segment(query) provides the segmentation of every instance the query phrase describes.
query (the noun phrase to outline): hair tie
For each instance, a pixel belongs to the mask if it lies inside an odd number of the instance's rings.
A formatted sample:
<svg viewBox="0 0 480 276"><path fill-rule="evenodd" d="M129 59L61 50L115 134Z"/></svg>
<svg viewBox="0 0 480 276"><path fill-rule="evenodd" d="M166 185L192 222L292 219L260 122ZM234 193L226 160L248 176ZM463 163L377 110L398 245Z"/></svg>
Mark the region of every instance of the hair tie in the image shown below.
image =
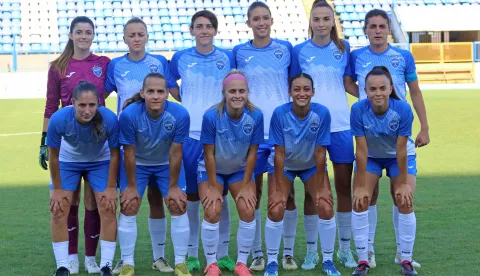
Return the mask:
<svg viewBox="0 0 480 276"><path fill-rule="evenodd" d="M230 83L231 81L236 80L241 80L245 82L248 88L248 82L245 76L239 73L233 73L226 77L223 81L223 87L224 87Z"/></svg>

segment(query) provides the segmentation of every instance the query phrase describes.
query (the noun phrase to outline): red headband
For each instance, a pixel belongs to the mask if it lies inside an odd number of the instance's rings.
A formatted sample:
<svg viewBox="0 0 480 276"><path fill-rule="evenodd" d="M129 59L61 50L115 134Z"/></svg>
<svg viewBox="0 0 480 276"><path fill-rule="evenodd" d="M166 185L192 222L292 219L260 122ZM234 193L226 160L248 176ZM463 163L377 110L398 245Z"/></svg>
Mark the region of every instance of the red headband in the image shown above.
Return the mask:
<svg viewBox="0 0 480 276"><path fill-rule="evenodd" d="M245 76L239 73L234 73L230 75L223 80L223 87L225 87L229 83L234 80L240 80L244 81L247 85L248 88L248 82Z"/></svg>

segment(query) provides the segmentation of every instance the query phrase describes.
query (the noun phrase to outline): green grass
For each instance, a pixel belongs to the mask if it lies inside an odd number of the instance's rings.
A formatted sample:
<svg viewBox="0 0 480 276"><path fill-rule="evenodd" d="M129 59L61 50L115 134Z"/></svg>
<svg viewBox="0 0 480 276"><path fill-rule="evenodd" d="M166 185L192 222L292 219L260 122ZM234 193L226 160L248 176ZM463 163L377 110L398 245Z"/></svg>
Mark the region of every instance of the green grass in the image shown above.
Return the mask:
<svg viewBox="0 0 480 276"><path fill-rule="evenodd" d="M480 148L477 141L480 136L478 104L480 100L480 91L425 91L424 95L428 110L431 144L418 150L418 186L416 194L417 235L414 258L423 265L418 271L420 275L480 275L480 242L478 238L478 212L480 188ZM49 174L38 166L38 147L41 135L0 136L0 208L1 212L0 235L0 275L51 275L55 267L54 257L52 252L49 224L48 190ZM395 249L394 235L391 219L391 200L389 196L387 180L382 178L378 206L379 219L376 238L377 268L371 271L371 275L399 275L399 267L393 264ZM40 131L43 117L44 100L0 100L0 121L2 125L0 134L22 133ZM140 210L136 254L136 275L158 275L150 268L152 256L147 224L148 207L145 203ZM300 214L298 222L295 256L300 263L305 253L305 240L303 228L303 218ZM238 219L233 204L230 255L236 257L236 232ZM299 182L296 186L299 214L303 211L303 186ZM288 273L280 270L282 275L319 275L320 269L311 272L297 271ZM173 262L172 246L168 237L167 258ZM339 268L343 275L351 275L351 269ZM80 238L80 255L83 256L83 232ZM261 200L264 215L266 207L266 197ZM108 106L114 108L114 99L109 99ZM120 259L118 247L115 259ZM419 128L417 119L414 134Z"/></svg>

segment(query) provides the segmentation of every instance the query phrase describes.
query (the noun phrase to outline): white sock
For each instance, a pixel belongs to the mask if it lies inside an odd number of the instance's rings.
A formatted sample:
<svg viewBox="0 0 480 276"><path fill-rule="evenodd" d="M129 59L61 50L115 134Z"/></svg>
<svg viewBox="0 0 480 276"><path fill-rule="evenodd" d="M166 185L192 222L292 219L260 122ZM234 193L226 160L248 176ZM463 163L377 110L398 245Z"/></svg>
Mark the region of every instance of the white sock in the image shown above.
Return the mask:
<svg viewBox="0 0 480 276"><path fill-rule="evenodd" d="M189 219L187 215L188 214L184 214L179 216L171 216L171 237L174 249L175 261L175 265L185 262L186 257L188 248L188 241L190 236Z"/></svg>
<svg viewBox="0 0 480 276"><path fill-rule="evenodd" d="M96 262L96 256L85 256L85 263L88 263L86 262L92 260Z"/></svg>
<svg viewBox="0 0 480 276"><path fill-rule="evenodd" d="M220 216L219 225L219 235L217 253L217 258L220 259L228 255L230 238L230 213L228 201L228 195L223 196L223 201L222 208Z"/></svg>
<svg viewBox="0 0 480 276"><path fill-rule="evenodd" d="M246 265L248 257L252 248L252 245L255 237L255 233L256 221L254 220L251 222L245 222L240 219L237 234L237 244L238 252L237 263L242 263Z"/></svg>
<svg viewBox="0 0 480 276"><path fill-rule="evenodd" d="M74 261L78 263L79 261L78 254L70 254L72 255L68 255L69 261Z"/></svg>
<svg viewBox="0 0 480 276"><path fill-rule="evenodd" d="M376 205L372 205L374 206L369 206L368 211L369 228L368 249L369 252L374 252L374 242L376 229L378 217L377 216L377 209Z"/></svg>
<svg viewBox="0 0 480 276"><path fill-rule="evenodd" d="M151 240L153 253L153 259L156 260L160 258L164 258L164 252L166 240L167 223L165 218L161 219L156 219L148 218L148 223Z"/></svg>
<svg viewBox="0 0 480 276"><path fill-rule="evenodd" d="M395 205L393 205L392 212L392 217L395 233L397 249L397 253L400 253L400 242L398 230L398 220L399 214L398 207Z"/></svg>
<svg viewBox="0 0 480 276"><path fill-rule="evenodd" d="M338 230L339 250L342 251L346 251L350 250L351 232L352 232L351 228L352 216L351 212L337 212L336 215Z"/></svg>
<svg viewBox="0 0 480 276"><path fill-rule="evenodd" d="M319 230L321 247L323 259L323 262L328 261L333 261L333 256L334 248L336 237L336 220L334 215L332 219L327 220L319 219L319 224L318 228Z"/></svg>
<svg viewBox="0 0 480 276"><path fill-rule="evenodd" d="M319 221L318 215L304 215L304 225L305 235L307 246L307 253L312 252L317 253L318 251L318 247L317 243L318 239L318 219Z"/></svg>
<svg viewBox="0 0 480 276"><path fill-rule="evenodd" d="M120 245L121 254L121 258L124 264L128 264L134 266L134 253L137 235L137 229L136 216L127 216L121 213L120 214L118 224L118 238Z"/></svg>
<svg viewBox="0 0 480 276"><path fill-rule="evenodd" d="M57 268L64 267L68 269L69 269L69 256L68 251L69 241L65 241L63 242L52 242L52 245L55 257ZM78 260L78 256L77 254L77 258Z"/></svg>
<svg viewBox="0 0 480 276"><path fill-rule="evenodd" d="M188 242L188 255L192 257L198 258L199 231L200 229L200 201L187 201L187 205L186 210L190 227L190 234Z"/></svg>
<svg viewBox="0 0 480 276"><path fill-rule="evenodd" d="M413 249L415 240L416 230L416 217L414 212L408 214L403 214L399 213L398 220L398 229L400 245L401 257L401 261L407 260L411 262L412 260Z"/></svg>
<svg viewBox="0 0 480 276"><path fill-rule="evenodd" d="M219 241L219 223L210 223L204 220L203 219L202 225L201 236L204 252L206 258L207 266L213 263L217 262L217 249Z"/></svg>
<svg viewBox="0 0 480 276"><path fill-rule="evenodd" d="M279 222L273 222L267 217L265 229L266 247L267 249L268 263L274 262L278 262L278 256L282 234L283 224L283 220Z"/></svg>
<svg viewBox="0 0 480 276"><path fill-rule="evenodd" d="M256 209L254 213L255 220L256 222L255 235L252 247L252 254L253 258L260 257L264 256L263 255L262 248L262 227L261 214L260 209Z"/></svg>
<svg viewBox="0 0 480 276"><path fill-rule="evenodd" d="M363 261L368 262L368 238L369 226L368 211L362 212L358 212L352 211L352 231L358 257L358 262Z"/></svg>
<svg viewBox="0 0 480 276"><path fill-rule="evenodd" d="M296 233L297 219L298 215L297 209L293 209L295 210L285 210L283 227L283 231L284 249L283 256L294 256L294 249Z"/></svg>
<svg viewBox="0 0 480 276"><path fill-rule="evenodd" d="M108 265L111 269L112 266L116 248L116 242L114 241L112 242L108 241L100 240L101 258L100 264L100 268L102 268Z"/></svg>

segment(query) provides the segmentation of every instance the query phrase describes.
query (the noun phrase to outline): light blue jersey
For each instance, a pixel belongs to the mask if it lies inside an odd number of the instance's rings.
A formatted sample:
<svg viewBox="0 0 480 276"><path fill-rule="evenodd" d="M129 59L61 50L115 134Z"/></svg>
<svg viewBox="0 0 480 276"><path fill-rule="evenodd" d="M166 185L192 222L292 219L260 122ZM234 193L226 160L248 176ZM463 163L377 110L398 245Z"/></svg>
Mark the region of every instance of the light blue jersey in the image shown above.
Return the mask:
<svg viewBox="0 0 480 276"><path fill-rule="evenodd" d="M143 81L146 75L153 72L157 72L161 74L166 78L167 84L167 88L174 88L178 86L175 80L172 76L170 72L167 59L161 55L153 55L147 53L144 58L138 61L134 61L128 58L128 54L113 59L108 65L104 91L109 93L115 91L117 92L117 114L120 115L124 102L142 89Z"/></svg>
<svg viewBox="0 0 480 276"><path fill-rule="evenodd" d="M216 173L228 175L245 170L247 154L250 145L259 145L264 143L263 122L263 115L261 111L257 110L251 111L245 108L243 113L240 119L236 121L232 120L224 108L223 112L221 117L216 108L212 108L205 113L203 117L201 137L201 144L211 144L215 145ZM199 170L205 170L205 164L203 158L199 164Z"/></svg>
<svg viewBox="0 0 480 276"><path fill-rule="evenodd" d="M291 76L302 72L311 76L314 82L315 93L311 101L325 105L332 115L331 130L333 132L345 131L350 129L349 115L350 113L347 96L345 91L344 82L344 77L352 75L349 62L350 58L350 46L347 41L342 40L346 48L343 53L332 40L326 46L319 46L313 43L310 39L294 47L293 52Z"/></svg>
<svg viewBox="0 0 480 276"><path fill-rule="evenodd" d="M241 70L245 75L248 81L249 89L249 99L264 113L264 129L265 139L269 138L269 128L272 114L275 108L289 102L288 87L288 77L291 61L292 46L290 42L276 39L271 39L271 43L262 48L258 48L253 45L251 41L235 46L233 50L233 54L235 58L237 69Z"/></svg>
<svg viewBox="0 0 480 276"><path fill-rule="evenodd" d="M376 66L385 66L389 70L393 80L395 90L397 94L402 100L406 101L406 84L414 81L418 79L416 72L416 68L414 59L412 55L409 51L394 47L390 45L383 53L378 54L372 51L369 46L354 50L351 55L351 64L354 82L358 80L359 92L359 100L367 98L365 90L365 76Z"/></svg>
<svg viewBox="0 0 480 276"><path fill-rule="evenodd" d="M410 141L407 144L407 155L415 155L415 146L410 137L412 133L412 125L414 117L410 105L403 101L389 98L389 108L385 114L381 116L376 115L372 109L370 99L361 100L352 106L351 119L351 131L354 136L362 136L366 137L368 148L368 156L372 158L396 158L396 145L398 136L408 136Z"/></svg>
<svg viewBox="0 0 480 276"><path fill-rule="evenodd" d="M321 104L315 103L310 103L310 109L307 115L304 119L299 119L294 113L292 107L293 103L287 103L275 109L270 126L270 142L271 144L285 147L285 170L299 171L309 169L316 166L314 155L315 146L328 146L330 143L330 129L331 119L330 114L327 108Z"/></svg>
<svg viewBox="0 0 480 276"><path fill-rule="evenodd" d="M199 141L202 123L202 118L205 112L214 105L219 103L222 98L222 82L225 76L235 65L232 52L215 47L210 54L201 54L194 47L174 53L170 63L170 67L172 74L176 80L181 79L180 94L182 105L188 110L191 120L190 137Z"/></svg>
<svg viewBox="0 0 480 276"><path fill-rule="evenodd" d="M59 161L64 162L93 162L110 160L110 152L109 148L119 148L119 128L117 118L114 112L103 106L98 107L97 111L102 115L103 121L103 128L105 131L105 138L99 139L93 134L93 123L92 121L85 125L80 124L76 118L76 112L74 106L67 106L54 113L50 119L47 134L47 146L53 148L60 148Z"/></svg>
<svg viewBox="0 0 480 276"><path fill-rule="evenodd" d="M154 121L147 113L146 107L144 102L131 104L124 110L120 116L119 122L120 128L120 144L125 145L135 145L136 155L136 165L153 166L164 165L169 164L169 152L172 143L184 143L188 137L190 121L189 115L185 108L178 104L173 102L166 101L162 115Z"/></svg>

